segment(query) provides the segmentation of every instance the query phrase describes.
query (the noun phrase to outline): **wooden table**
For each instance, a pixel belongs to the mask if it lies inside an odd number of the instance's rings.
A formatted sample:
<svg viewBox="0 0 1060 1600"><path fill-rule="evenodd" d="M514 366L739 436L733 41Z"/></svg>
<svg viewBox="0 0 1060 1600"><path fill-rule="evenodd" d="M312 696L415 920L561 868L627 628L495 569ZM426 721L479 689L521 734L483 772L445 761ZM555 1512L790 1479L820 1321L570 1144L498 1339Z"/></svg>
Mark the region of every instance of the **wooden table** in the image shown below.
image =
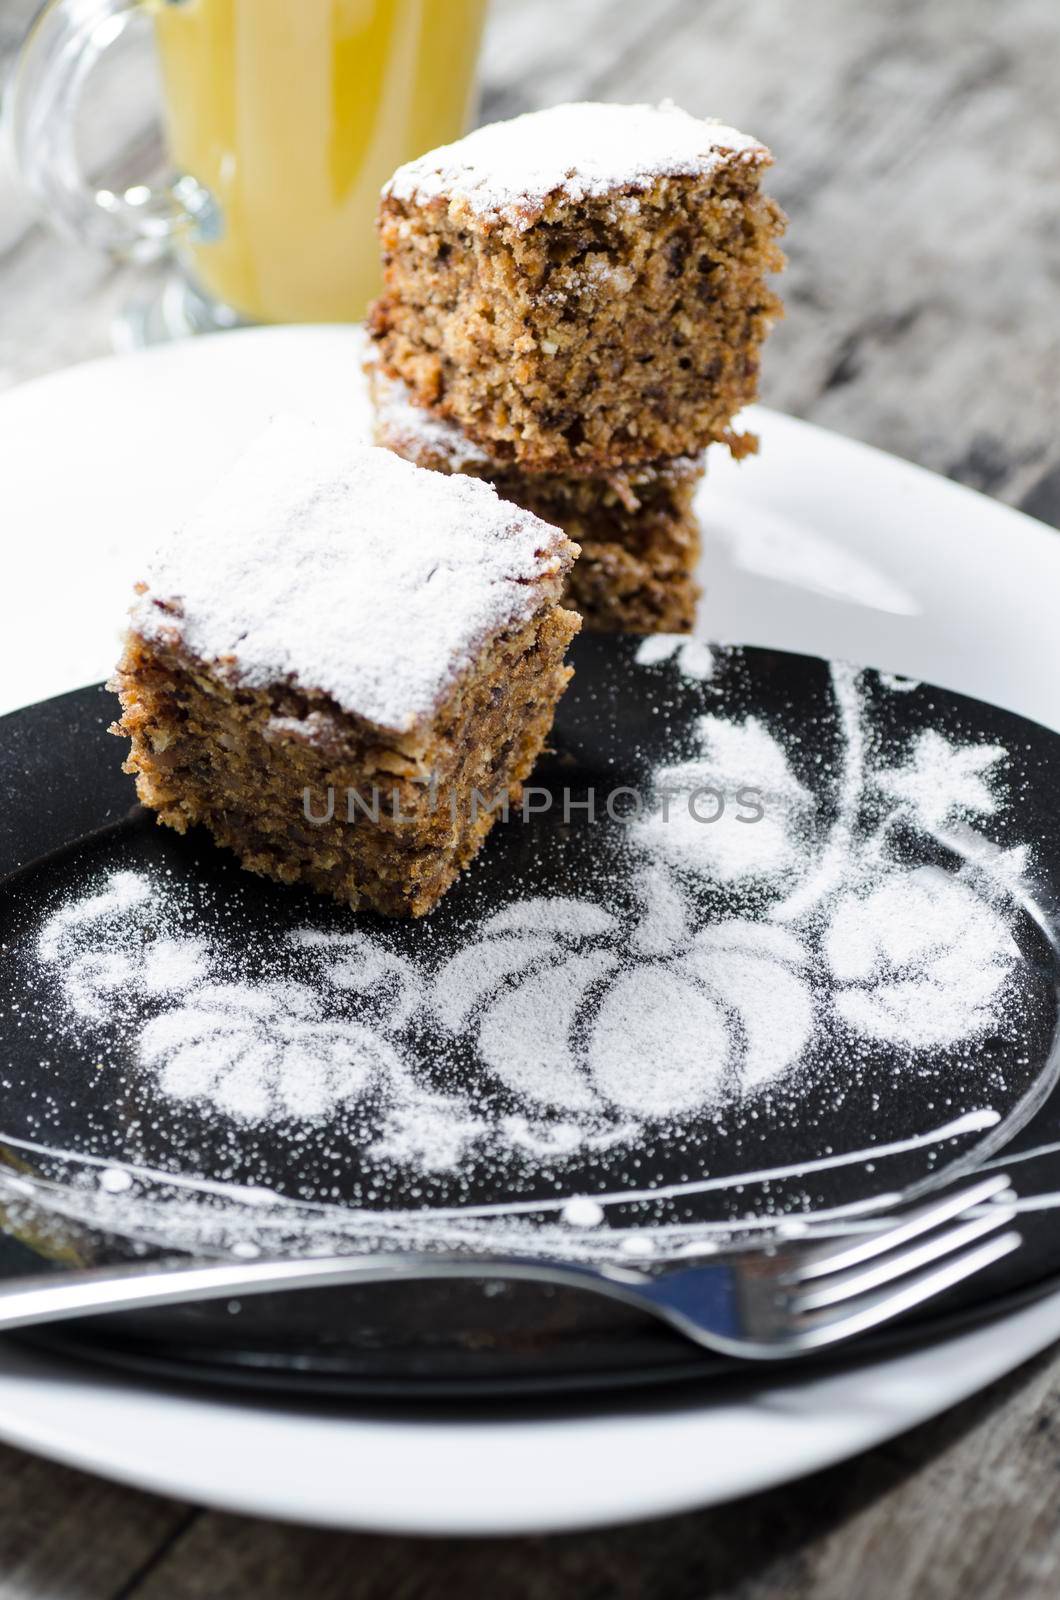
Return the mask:
<svg viewBox="0 0 1060 1600"><path fill-rule="evenodd" d="M888 0L887 5L810 0L495 0L485 64L485 119L571 98L674 99L755 131L778 155L773 189L792 217L784 292L789 315L769 347L763 395L769 403L911 458L1060 525L1060 117L1060 13L1054 0ZM594 1535L480 1544L329 1535L222 1515L148 1497L0 1448L0 1600L192 1600L454 1596L623 1597L860 1600L1032 1600L1060 1594L1060 1355L1045 1357L955 1411L854 1462L732 1507ZM18 209L0 178L0 386L108 351L112 318L140 276L57 240ZM0 55L14 43L36 0L5 0L0 12ZM135 135L140 109L119 95L112 108Z"/></svg>

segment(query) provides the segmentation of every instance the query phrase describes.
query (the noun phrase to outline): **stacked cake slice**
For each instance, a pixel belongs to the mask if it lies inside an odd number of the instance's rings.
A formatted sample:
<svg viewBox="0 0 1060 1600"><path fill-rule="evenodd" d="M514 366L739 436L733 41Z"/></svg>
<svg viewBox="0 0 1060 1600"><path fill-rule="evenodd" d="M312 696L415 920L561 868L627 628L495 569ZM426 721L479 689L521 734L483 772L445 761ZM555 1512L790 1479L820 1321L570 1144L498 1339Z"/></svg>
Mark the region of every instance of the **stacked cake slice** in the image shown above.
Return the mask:
<svg viewBox="0 0 1060 1600"><path fill-rule="evenodd" d="M567 105L488 127L399 169L384 191L379 217L385 292L373 309L371 373L380 443L424 467L488 479L502 495L560 525L583 547L568 592L590 627L646 632L687 630L692 624L699 536L691 504L708 444L721 441L739 456L756 448L753 438L733 432L733 417L756 393L760 345L780 307L765 278L781 266L782 213L759 189L771 157L764 146L731 128L695 119L674 106Z"/></svg>

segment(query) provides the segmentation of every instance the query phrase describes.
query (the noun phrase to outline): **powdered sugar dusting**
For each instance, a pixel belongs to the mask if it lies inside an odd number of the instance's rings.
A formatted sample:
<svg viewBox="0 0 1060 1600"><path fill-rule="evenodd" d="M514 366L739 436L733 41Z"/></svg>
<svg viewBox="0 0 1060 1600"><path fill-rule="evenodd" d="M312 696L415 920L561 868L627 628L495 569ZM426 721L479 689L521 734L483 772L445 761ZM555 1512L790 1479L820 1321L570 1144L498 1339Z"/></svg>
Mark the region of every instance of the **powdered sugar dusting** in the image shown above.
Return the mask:
<svg viewBox="0 0 1060 1600"><path fill-rule="evenodd" d="M558 106L479 128L457 143L437 149L398 169L382 192L396 199L421 203L442 199L482 216L500 217L518 229L532 225L548 197L558 192L574 201L647 189L663 176L706 176L731 159L767 163L770 153L757 141L720 122L696 119L670 102L652 105L621 105L585 102Z"/></svg>
<svg viewBox="0 0 1060 1600"><path fill-rule="evenodd" d="M448 686L473 664L477 650L494 632L528 619L545 600L556 595L574 552L562 532L501 499L478 479L430 474L386 451L353 444L343 431L288 417L275 421L183 529L155 556L145 575L147 590L133 609L133 626L148 638L177 633L186 648L224 677L256 689L287 682L329 695L343 708L387 729L406 732L429 717Z"/></svg>
<svg viewBox="0 0 1060 1600"><path fill-rule="evenodd" d="M836 906L824 946L832 973L845 984L836 1001L840 1014L861 1033L883 1040L914 1040L921 1048L988 1031L994 1022L997 997L1019 960L1019 949L1003 920L966 885L937 870L926 866L911 873L890 875L864 893L843 897Z"/></svg>
<svg viewBox="0 0 1060 1600"><path fill-rule="evenodd" d="M639 644L635 658L638 665L656 666L675 659L684 677L691 680L706 682L712 678L714 671L714 654L703 640L685 635L671 634L655 634L646 636Z"/></svg>
<svg viewBox="0 0 1060 1600"><path fill-rule="evenodd" d="M739 723L718 715L706 715L698 723L700 754L672 767L661 767L654 775L656 806L636 830L640 844L667 866L699 875L705 870L726 884L755 877L775 884L794 876L805 863L805 825L812 809L812 797L794 775L783 749L758 719L751 717ZM727 807L714 823L707 820L734 777L747 804ZM762 813L755 822L746 819L757 811Z"/></svg>
<svg viewBox="0 0 1060 1600"><path fill-rule="evenodd" d="M863 1164L867 1191L850 1215L890 1197L889 1172L872 1184L874 1165L944 1148L1000 1125L1027 1096L1023 1026L1034 972L1021 950L1014 874L1025 853L994 847L976 825L1006 809L1001 746L906 739L880 760L864 674L836 666L825 716L830 764L819 782L797 750L806 723L774 725L753 699L723 713L739 652L719 650L711 681L685 677L676 653L635 669L656 684L665 666L670 688L707 710L683 721L683 760L656 765L653 782L676 810L697 784L758 784L767 816L733 831L643 817L621 823L559 872L496 885L455 920L394 932L326 919L261 928L237 906L244 875L233 871L222 894L188 876L141 869L87 877L70 900L51 906L32 936L33 1001L21 1015L61 1041L60 1064L104 1038L120 1066L101 1053L99 1084L112 1083L121 1127L187 1128L178 1165L196 1167L204 1139L215 1151L206 1175L163 1172L101 1138L98 1174L49 1197L62 1210L171 1244L178 1235L197 1248L361 1247L523 1249L578 1258L672 1258L759 1230L838 1215L797 1175ZM835 1110L853 1094L860 1131L883 1095L898 1107L898 1136L857 1151L833 1139ZM966 830L965 870L913 861L891 843L896 818L953 851L955 827ZM719 1197L713 1216L699 1210L704 1195Z"/></svg>
<svg viewBox="0 0 1060 1600"><path fill-rule="evenodd" d="M371 373L377 442L383 447L403 453L401 447L414 449L418 455L427 454L444 461L449 472L460 473L471 467L490 468L493 464L489 455L467 435L459 425L413 403L408 387L403 381L388 376L373 362Z"/></svg>

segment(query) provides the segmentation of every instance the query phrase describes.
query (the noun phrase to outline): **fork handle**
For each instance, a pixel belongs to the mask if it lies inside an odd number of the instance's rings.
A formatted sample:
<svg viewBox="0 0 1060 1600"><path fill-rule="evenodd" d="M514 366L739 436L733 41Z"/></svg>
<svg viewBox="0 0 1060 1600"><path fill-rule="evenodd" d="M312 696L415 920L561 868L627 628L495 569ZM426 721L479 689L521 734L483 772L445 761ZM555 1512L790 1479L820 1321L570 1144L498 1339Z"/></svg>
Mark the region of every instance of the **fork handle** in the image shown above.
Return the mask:
<svg viewBox="0 0 1060 1600"><path fill-rule="evenodd" d="M271 1258L249 1262L132 1265L43 1274L13 1279L0 1287L0 1332L75 1318L141 1309L181 1305L301 1289L316 1289L386 1280L499 1279L533 1281L555 1286L587 1289L648 1311L655 1309L640 1295L651 1279L631 1268L550 1262L530 1257L486 1257L392 1254L367 1257L331 1256L299 1259Z"/></svg>

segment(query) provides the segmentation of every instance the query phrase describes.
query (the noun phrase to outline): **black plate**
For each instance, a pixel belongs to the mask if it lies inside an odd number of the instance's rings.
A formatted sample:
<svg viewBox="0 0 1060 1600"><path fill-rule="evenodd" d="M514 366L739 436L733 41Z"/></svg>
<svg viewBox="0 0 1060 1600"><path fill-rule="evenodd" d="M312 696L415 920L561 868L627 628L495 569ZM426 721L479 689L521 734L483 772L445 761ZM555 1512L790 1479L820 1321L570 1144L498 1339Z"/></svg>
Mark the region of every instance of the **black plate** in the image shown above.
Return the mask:
<svg viewBox="0 0 1060 1600"><path fill-rule="evenodd" d="M931 687L759 649L717 651L712 676L695 647L585 637L527 819L498 825L475 866L425 922L392 925L247 876L200 835L179 839L131 805L105 690L86 689L2 719L0 757L6 803L0 822L1 1197L7 1220L0 1272L164 1253L430 1246L665 1257L683 1249L738 1248L815 1224L841 1232L1003 1154L1024 1197L1050 1194L1051 1144L1060 1140L1054 911L1060 886L1060 739L1024 719ZM577 1293L453 1283L299 1295L85 1322L42 1337L105 1359L205 1377L362 1393L488 1393L544 1385L558 1389L732 1370L646 1320ZM1060 1270L1049 1200L1022 1215L1025 1248L886 1339L925 1335L1025 1296ZM877 948L871 977L861 969L885 922L896 940L914 929L922 949ZM564 1200L596 1196L607 1216L599 1223Z"/></svg>

